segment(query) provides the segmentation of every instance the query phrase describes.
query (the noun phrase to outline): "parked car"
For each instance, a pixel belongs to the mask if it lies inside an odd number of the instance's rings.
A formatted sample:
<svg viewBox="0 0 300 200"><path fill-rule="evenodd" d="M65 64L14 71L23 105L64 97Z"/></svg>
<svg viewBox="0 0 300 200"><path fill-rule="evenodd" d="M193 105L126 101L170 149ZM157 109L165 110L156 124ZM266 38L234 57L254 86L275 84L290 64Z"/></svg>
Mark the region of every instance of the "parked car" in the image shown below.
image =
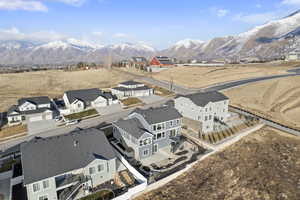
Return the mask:
<svg viewBox="0 0 300 200"><path fill-rule="evenodd" d="M77 120L70 120L72 121L68 121L67 120L66 125L72 125L77 124L81 121Z"/></svg>
<svg viewBox="0 0 300 200"><path fill-rule="evenodd" d="M55 116L55 121L58 122L63 120L63 117L61 116L57 116L56 118Z"/></svg>

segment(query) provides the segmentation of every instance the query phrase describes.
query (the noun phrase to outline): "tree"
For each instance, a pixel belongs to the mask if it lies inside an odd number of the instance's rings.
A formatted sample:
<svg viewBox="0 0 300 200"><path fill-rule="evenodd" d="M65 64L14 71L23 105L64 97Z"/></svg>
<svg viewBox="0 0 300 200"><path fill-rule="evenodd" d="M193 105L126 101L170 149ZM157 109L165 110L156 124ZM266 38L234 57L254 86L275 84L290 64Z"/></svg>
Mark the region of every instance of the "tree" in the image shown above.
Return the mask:
<svg viewBox="0 0 300 200"><path fill-rule="evenodd" d="M82 62L79 62L77 65L77 68L82 68L86 65Z"/></svg>

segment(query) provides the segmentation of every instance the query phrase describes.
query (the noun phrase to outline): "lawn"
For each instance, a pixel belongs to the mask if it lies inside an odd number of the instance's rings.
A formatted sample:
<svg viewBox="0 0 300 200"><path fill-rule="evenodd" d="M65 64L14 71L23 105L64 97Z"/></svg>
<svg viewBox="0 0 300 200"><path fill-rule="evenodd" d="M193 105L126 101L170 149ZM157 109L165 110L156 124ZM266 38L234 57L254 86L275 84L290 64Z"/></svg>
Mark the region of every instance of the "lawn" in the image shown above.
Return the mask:
<svg viewBox="0 0 300 200"><path fill-rule="evenodd" d="M166 89L156 86L154 88L154 93L160 96L169 96L174 94L174 93Z"/></svg>
<svg viewBox="0 0 300 200"><path fill-rule="evenodd" d="M66 119L71 120L81 119L86 117L91 116L98 115L98 113L95 109L91 109L89 110L88 110L81 112L68 115L65 116Z"/></svg>
<svg viewBox="0 0 300 200"><path fill-rule="evenodd" d="M27 132L27 126L25 125L15 125L17 126L6 127L1 129L0 134L0 139L2 139L8 137L14 136L19 134Z"/></svg>
<svg viewBox="0 0 300 200"><path fill-rule="evenodd" d="M130 106L140 104L143 102L139 99L134 97L130 98L129 98L122 100L121 99L122 104L126 106Z"/></svg>

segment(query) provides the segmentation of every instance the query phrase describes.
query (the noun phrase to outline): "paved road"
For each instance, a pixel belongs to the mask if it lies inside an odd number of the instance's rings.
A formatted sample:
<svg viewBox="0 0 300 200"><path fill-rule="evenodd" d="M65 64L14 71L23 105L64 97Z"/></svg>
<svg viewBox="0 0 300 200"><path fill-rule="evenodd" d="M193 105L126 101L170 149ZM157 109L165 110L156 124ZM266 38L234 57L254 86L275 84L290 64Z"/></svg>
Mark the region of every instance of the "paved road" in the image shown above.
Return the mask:
<svg viewBox="0 0 300 200"><path fill-rule="evenodd" d="M135 108L130 108L132 109L123 110L123 111L107 115L89 119L81 121L80 123L75 125L69 126L65 126L40 133L37 134L33 136L26 136L8 141L0 143L0 151L3 151L9 148L19 144L25 141L27 141L35 137L47 137L65 134L77 128L88 128L97 126L102 123L107 122L105 123L110 123L122 118L126 117L129 113L133 111ZM154 103L143 106L143 108L157 107L165 103L171 99L169 98L165 98L165 99L158 101Z"/></svg>

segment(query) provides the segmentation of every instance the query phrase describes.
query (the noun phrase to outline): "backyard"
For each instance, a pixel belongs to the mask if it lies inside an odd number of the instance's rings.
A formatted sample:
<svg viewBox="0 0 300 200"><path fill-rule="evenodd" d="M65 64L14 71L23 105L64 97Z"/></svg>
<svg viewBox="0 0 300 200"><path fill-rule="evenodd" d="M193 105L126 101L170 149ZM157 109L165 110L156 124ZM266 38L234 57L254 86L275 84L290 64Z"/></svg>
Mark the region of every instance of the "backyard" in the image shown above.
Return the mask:
<svg viewBox="0 0 300 200"><path fill-rule="evenodd" d="M16 125L14 126L10 126L12 127L7 126L2 128L0 131L0 140L3 139L7 138L8 137L20 136L21 134L24 135L26 134L27 130L27 126L25 125Z"/></svg>

